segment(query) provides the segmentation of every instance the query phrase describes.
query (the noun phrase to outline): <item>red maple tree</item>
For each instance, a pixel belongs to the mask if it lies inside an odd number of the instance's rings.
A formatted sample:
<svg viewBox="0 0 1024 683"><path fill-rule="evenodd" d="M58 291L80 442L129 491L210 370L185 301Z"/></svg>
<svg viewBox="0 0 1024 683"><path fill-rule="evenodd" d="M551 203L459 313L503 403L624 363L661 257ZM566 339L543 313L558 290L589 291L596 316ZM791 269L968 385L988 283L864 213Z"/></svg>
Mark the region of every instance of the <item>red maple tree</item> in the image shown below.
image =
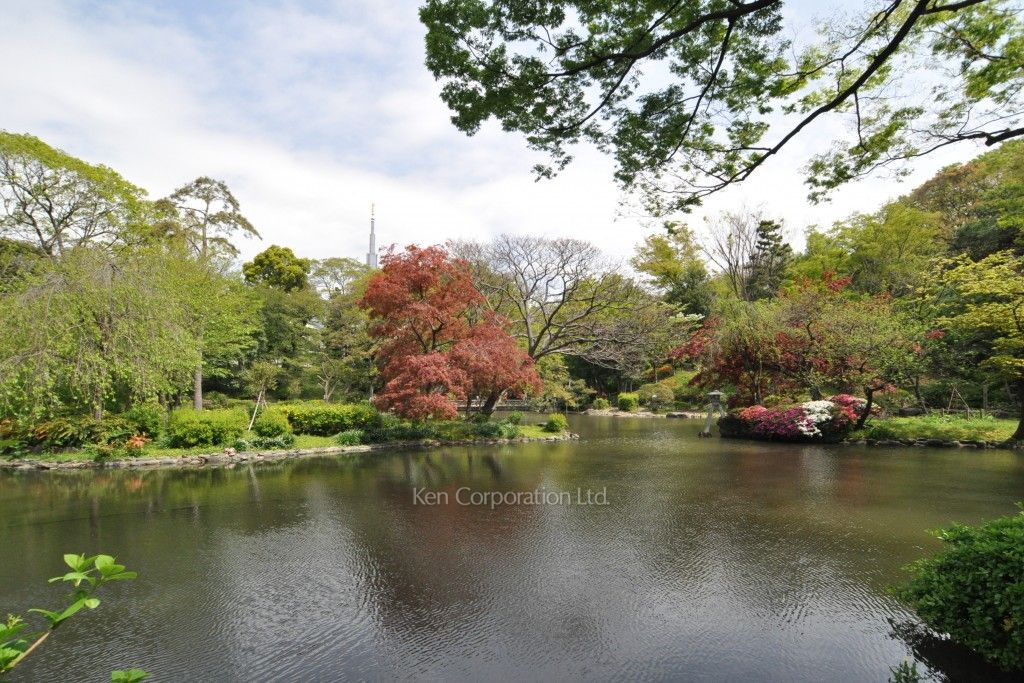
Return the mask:
<svg viewBox="0 0 1024 683"><path fill-rule="evenodd" d="M391 250L382 258L382 268L370 280L361 304L369 311L373 322L369 333L382 341L377 356L385 386L373 400L377 406L411 418L454 418L457 414L455 401L479 399L483 401L482 411L489 415L504 392L521 393L541 386L531 360L508 333L505 320L484 309L485 299L474 286L468 263L452 258L445 249L435 246L423 248L413 245L400 252Z"/></svg>

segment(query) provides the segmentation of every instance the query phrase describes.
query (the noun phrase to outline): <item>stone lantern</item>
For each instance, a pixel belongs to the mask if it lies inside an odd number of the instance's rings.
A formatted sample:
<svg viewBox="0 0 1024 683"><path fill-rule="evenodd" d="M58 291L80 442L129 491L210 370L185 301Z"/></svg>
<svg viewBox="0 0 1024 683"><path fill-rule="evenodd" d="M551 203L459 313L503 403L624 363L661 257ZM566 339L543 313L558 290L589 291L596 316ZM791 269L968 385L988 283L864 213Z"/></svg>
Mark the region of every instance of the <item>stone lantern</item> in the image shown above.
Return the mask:
<svg viewBox="0 0 1024 683"><path fill-rule="evenodd" d="M721 417L725 415L725 411L722 402L723 395L721 391L715 390L708 393L709 401L707 408L708 412L705 425L699 436L706 438L711 436L711 430L715 415Z"/></svg>

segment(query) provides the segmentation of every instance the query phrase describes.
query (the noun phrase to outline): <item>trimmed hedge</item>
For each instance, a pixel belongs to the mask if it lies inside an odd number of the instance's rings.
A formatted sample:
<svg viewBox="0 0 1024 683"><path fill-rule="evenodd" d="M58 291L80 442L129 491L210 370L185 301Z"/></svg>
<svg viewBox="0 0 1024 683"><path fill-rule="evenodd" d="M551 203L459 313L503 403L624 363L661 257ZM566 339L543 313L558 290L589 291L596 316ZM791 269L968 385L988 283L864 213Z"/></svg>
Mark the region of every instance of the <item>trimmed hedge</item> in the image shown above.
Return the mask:
<svg viewBox="0 0 1024 683"><path fill-rule="evenodd" d="M630 412L636 411L639 406L639 398L637 394L624 392L619 394L617 398L617 403L619 410Z"/></svg>
<svg viewBox="0 0 1024 683"><path fill-rule="evenodd" d="M260 437L272 438L287 434L291 434L292 430L287 416L282 411L275 409L266 409L258 414L253 424L252 431Z"/></svg>
<svg viewBox="0 0 1024 683"><path fill-rule="evenodd" d="M167 427L165 439L168 446L175 448L187 448L228 444L244 434L248 425L248 416L242 409L233 409L197 411L191 408L182 408L172 412Z"/></svg>
<svg viewBox="0 0 1024 683"><path fill-rule="evenodd" d="M542 427L543 431L551 433L559 433L565 431L567 428L567 420L564 415L557 413L551 413Z"/></svg>
<svg viewBox="0 0 1024 683"><path fill-rule="evenodd" d="M285 413L293 431L298 434L329 436L353 429L372 429L381 425L381 414L369 404L331 404L319 402L309 402L281 406L277 408Z"/></svg>

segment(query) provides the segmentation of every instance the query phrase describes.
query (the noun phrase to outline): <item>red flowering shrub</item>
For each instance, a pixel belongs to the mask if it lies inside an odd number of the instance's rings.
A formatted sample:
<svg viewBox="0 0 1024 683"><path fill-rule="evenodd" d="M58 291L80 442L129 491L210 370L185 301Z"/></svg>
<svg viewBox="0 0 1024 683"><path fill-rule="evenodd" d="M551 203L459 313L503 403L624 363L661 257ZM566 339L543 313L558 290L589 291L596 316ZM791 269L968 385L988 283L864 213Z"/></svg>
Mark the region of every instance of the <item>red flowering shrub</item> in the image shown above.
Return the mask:
<svg viewBox="0 0 1024 683"><path fill-rule="evenodd" d="M766 407L759 405L755 405L742 409L739 413L740 419L750 422L754 422L764 415L763 414L769 412Z"/></svg>
<svg viewBox="0 0 1024 683"><path fill-rule="evenodd" d="M773 409L758 405L752 406L735 411L718 422L723 437L742 437L786 441L838 441L845 437L856 423L865 401L848 395L840 394L828 400L811 401L795 406Z"/></svg>

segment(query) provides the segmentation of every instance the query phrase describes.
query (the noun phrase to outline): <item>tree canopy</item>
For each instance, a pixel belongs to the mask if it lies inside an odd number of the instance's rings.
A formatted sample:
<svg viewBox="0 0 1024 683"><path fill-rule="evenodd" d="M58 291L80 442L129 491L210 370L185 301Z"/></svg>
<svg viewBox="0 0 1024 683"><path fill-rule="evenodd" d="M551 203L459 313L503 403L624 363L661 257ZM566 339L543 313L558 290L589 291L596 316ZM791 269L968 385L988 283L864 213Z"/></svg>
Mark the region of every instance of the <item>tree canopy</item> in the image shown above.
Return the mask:
<svg viewBox="0 0 1024 683"><path fill-rule="evenodd" d="M689 2L584 3L573 0L427 0L419 14L426 27L426 65L443 84L442 95L457 128L471 135L493 116L505 130L523 133L530 147L549 154L552 162L536 167L541 176L551 176L571 162L573 145L588 141L615 157L617 179L628 189L640 189L654 212L688 209L709 195L748 178L795 139L808 133L819 119L836 118L845 121L849 134L812 158L805 172L811 199L819 199L836 186L887 165L902 171L907 161L948 145L970 140L992 145L1021 135L1024 35L1019 2L1012 0L886 0L866 2L848 18L842 14L815 27L818 38L802 44L793 40L798 31L783 12L783 0L696 0Z"/></svg>

